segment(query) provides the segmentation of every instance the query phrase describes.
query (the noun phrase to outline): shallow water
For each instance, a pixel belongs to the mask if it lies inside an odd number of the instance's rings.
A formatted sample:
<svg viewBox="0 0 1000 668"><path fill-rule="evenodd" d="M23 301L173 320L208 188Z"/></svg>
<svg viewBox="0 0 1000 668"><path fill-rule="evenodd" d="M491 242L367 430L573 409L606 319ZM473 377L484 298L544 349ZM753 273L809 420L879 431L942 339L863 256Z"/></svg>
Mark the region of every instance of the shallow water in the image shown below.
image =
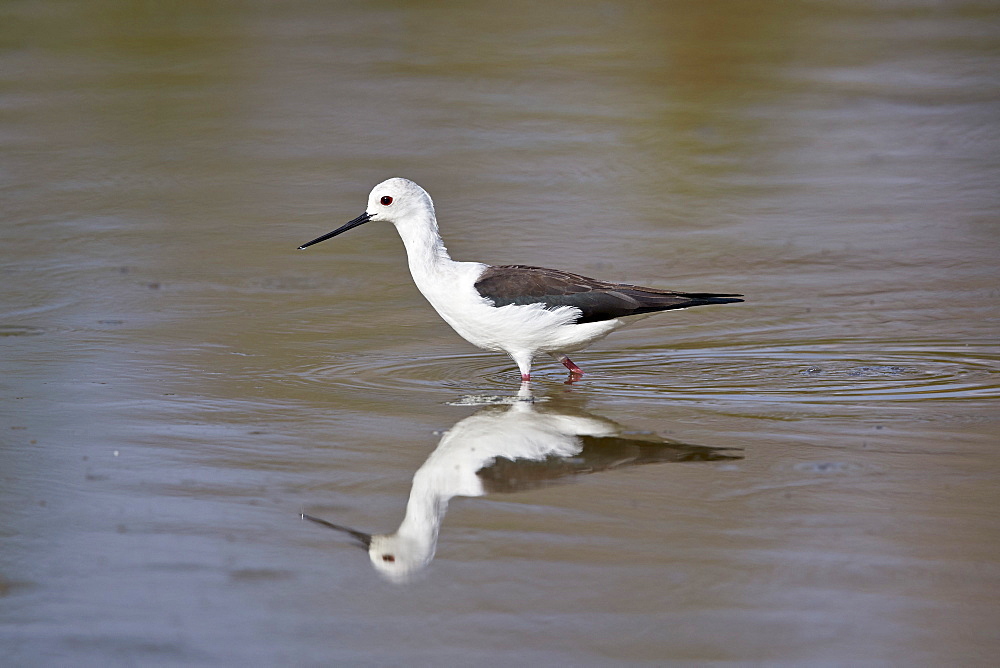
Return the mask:
<svg viewBox="0 0 1000 668"><path fill-rule="evenodd" d="M619 4L327 4L307 1L264 5L9 2L0 9L0 187L4 202L0 235L0 657L5 665L439 664L778 663L988 665L997 654L1000 523L996 520L1000 354L997 325L1000 35L991 3L672 3L659 9ZM573 357L588 373L570 386L560 365L541 360L525 402L511 360L473 349L441 322L412 286L395 232L371 224L301 253L295 247L360 214L372 184L395 174L415 179L432 193L454 258L551 266L605 278L679 289L746 293L748 302L651 317ZM413 499L433 501L431 546L402 577L385 577L351 536L299 520L304 512L366 534L395 532ZM455 481L442 474L454 460L469 474ZM516 444L537 449L534 458L511 455Z"/></svg>

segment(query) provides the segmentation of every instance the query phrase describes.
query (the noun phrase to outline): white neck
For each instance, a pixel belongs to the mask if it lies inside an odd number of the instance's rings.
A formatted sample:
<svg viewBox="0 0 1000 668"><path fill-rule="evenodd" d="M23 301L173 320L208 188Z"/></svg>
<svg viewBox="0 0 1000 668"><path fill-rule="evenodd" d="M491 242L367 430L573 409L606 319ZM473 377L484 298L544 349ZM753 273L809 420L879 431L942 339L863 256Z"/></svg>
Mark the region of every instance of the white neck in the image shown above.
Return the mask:
<svg viewBox="0 0 1000 668"><path fill-rule="evenodd" d="M396 225L397 230L402 240L407 253L409 267L414 278L419 286L421 278L430 274L435 274L448 267L454 262L451 258L440 236L436 220L432 214L424 214L417 220L410 220L404 225Z"/></svg>

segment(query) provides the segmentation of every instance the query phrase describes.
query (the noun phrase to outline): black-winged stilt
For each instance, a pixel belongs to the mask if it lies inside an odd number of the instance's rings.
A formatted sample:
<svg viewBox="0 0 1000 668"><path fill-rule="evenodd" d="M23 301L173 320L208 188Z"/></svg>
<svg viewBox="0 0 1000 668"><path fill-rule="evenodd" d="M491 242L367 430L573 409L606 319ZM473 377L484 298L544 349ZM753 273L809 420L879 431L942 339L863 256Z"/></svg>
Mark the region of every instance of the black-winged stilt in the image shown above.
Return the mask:
<svg viewBox="0 0 1000 668"><path fill-rule="evenodd" d="M458 262L451 259L441 239L431 196L417 184L404 178L391 178L377 185L370 193L366 212L342 226L299 247L303 249L373 220L393 223L406 248L409 267L416 286L443 319L468 341L483 349L506 352L518 366L523 381L529 380L532 359L543 352L560 361L570 372L570 381L579 378L584 372L567 357L567 353L577 351L637 319L659 311L704 305L743 302L739 294L689 293L601 281L558 270L518 265L494 266L476 262Z"/></svg>

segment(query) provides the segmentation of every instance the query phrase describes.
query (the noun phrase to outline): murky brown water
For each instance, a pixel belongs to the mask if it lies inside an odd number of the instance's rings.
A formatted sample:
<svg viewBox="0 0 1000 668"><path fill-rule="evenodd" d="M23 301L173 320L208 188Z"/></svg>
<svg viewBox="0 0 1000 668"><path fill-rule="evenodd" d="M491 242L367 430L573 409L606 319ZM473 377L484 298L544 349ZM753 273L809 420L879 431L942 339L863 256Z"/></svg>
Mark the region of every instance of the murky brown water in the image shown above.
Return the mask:
<svg viewBox="0 0 1000 668"><path fill-rule="evenodd" d="M0 656L4 665L362 665L692 663L988 665L998 653L1000 342L998 328L1000 133L1000 32L993 3L672 3L660 9L614 3L490 4L304 2L249 5L22 2L0 7L0 388ZM393 230L368 226L304 253L295 246L362 212L371 185L396 174L414 179L434 195L446 240L456 259L537 264L664 287L746 293L748 303L652 317L576 356L588 376L569 387L559 365L542 362L530 402L517 402L517 371L507 358L474 350L437 318L411 283ZM298 519L303 512L368 533L404 532L410 541L393 555L406 576L381 576L353 538ZM545 462L490 460L486 453L530 445Z"/></svg>

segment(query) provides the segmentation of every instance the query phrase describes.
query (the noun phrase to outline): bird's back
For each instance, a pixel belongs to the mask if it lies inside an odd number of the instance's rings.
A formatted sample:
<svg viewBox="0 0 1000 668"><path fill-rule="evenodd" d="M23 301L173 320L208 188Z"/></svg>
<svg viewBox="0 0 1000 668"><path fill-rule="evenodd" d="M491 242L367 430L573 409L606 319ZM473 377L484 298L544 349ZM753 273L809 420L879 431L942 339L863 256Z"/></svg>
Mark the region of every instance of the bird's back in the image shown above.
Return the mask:
<svg viewBox="0 0 1000 668"><path fill-rule="evenodd" d="M492 301L494 306L544 304L546 308L569 306L579 309L582 313L576 323L594 322L673 309L679 309L705 305L742 302L741 295L716 293L688 293L603 281L564 271L523 265L489 266L478 279L474 287L482 296Z"/></svg>

